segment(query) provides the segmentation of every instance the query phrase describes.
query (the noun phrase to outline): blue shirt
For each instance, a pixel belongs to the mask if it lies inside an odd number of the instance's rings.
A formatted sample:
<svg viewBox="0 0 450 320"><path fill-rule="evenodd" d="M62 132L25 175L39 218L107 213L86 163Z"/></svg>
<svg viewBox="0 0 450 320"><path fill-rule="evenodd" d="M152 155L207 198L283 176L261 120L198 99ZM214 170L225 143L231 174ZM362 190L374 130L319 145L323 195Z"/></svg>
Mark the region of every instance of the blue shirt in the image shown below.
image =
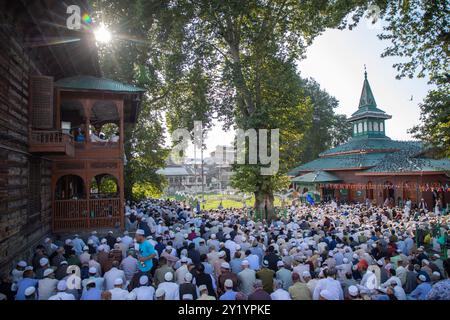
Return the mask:
<svg viewBox="0 0 450 320"><path fill-rule="evenodd" d="M15 300L26 300L25 295L25 290L30 287L35 287L37 292L38 286L38 281L37 279L29 278L24 278L18 282L18 288Z"/></svg>
<svg viewBox="0 0 450 320"><path fill-rule="evenodd" d="M429 292L430 292L432 288L431 284L427 282L423 282L416 287L416 289L411 292L408 296L408 300L427 300L427 296Z"/></svg>
<svg viewBox="0 0 450 320"><path fill-rule="evenodd" d="M145 240L140 244L139 245L139 250L140 256L145 257L147 257L151 255L156 253L154 246L150 244L147 240ZM153 268L153 263L152 259L151 259L144 261L144 265L140 262L138 263L138 267L140 271L145 272L149 271Z"/></svg>
<svg viewBox="0 0 450 320"><path fill-rule="evenodd" d="M81 300L101 300L101 293L102 291L96 288L91 288L90 290L84 291L80 299Z"/></svg>
<svg viewBox="0 0 450 320"><path fill-rule="evenodd" d="M236 298L237 292L233 291L228 291L224 293L224 294L220 296L219 300L236 300Z"/></svg>

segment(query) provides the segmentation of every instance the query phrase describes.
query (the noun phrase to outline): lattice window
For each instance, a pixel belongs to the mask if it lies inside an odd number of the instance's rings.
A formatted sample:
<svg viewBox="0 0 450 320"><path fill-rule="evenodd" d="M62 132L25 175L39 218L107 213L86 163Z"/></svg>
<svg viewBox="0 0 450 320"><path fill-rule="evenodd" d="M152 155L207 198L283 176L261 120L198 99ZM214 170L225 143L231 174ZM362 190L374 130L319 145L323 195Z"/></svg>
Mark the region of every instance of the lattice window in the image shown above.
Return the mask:
<svg viewBox="0 0 450 320"><path fill-rule="evenodd" d="M54 92L53 87L53 78L45 76L30 76L30 105L31 117L30 119L32 128L39 129L52 129L54 126L54 117L53 96Z"/></svg>

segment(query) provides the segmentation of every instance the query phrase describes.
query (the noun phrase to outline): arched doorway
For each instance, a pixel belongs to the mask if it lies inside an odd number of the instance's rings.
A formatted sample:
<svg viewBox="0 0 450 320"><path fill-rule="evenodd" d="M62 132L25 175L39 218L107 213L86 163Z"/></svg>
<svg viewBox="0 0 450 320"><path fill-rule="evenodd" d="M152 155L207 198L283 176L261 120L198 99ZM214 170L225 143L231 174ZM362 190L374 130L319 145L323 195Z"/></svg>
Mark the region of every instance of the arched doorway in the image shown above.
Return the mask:
<svg viewBox="0 0 450 320"><path fill-rule="evenodd" d="M56 184L55 191L55 200L67 200L86 199L86 192L83 179L77 175L64 175L59 178Z"/></svg>
<svg viewBox="0 0 450 320"><path fill-rule="evenodd" d="M90 198L93 199L110 198L114 198L119 197L119 191L117 178L112 175L108 174L99 174L92 178L90 186Z"/></svg>
<svg viewBox="0 0 450 320"><path fill-rule="evenodd" d="M367 198L372 201L374 198L374 190L372 181L368 181L367 183L366 190L366 198Z"/></svg>
<svg viewBox="0 0 450 320"><path fill-rule="evenodd" d="M383 199L385 204L390 203L388 204L393 204L395 201L395 189L393 183L390 181L386 181L384 184L383 195Z"/></svg>

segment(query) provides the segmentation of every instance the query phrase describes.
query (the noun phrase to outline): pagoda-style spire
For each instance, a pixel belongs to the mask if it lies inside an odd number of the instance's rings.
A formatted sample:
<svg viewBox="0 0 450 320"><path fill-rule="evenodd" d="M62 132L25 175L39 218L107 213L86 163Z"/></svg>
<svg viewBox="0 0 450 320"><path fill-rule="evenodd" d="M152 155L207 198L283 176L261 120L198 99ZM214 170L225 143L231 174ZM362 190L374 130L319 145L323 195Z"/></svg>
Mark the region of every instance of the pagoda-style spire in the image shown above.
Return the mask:
<svg viewBox="0 0 450 320"><path fill-rule="evenodd" d="M359 103L359 107L357 108L365 108L363 107L372 108L376 108L376 103L369 83L367 79L367 73L366 68L364 65L365 69L364 75L365 77Z"/></svg>

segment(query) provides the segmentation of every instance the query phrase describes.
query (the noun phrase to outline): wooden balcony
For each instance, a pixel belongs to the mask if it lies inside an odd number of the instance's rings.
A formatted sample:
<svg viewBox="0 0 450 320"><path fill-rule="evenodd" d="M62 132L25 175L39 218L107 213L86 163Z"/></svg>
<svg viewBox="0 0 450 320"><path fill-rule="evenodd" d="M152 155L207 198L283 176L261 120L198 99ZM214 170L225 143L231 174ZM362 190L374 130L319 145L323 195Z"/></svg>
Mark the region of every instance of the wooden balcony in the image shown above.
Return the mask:
<svg viewBox="0 0 450 320"><path fill-rule="evenodd" d="M53 231L58 232L64 231L65 232L90 229L113 228L120 225L123 213L121 207L120 198L103 198L101 199L92 199L62 200L55 200L53 204Z"/></svg>
<svg viewBox="0 0 450 320"><path fill-rule="evenodd" d="M30 132L29 151L31 153L35 153L51 155L63 155L73 157L75 153L75 150L73 138L71 135L64 133L60 131L52 131L34 130Z"/></svg>

